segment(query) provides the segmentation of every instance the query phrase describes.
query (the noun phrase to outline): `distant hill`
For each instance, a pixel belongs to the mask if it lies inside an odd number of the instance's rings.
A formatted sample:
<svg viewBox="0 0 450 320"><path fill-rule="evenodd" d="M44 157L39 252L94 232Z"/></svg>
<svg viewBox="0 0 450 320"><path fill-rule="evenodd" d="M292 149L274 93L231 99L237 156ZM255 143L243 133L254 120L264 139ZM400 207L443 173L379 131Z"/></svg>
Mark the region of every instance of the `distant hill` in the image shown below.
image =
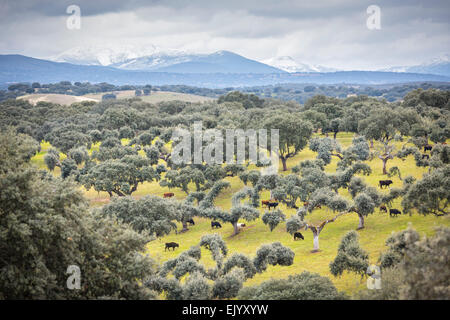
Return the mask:
<svg viewBox="0 0 450 320"><path fill-rule="evenodd" d="M394 67L383 69L383 71L400 72L420 73L423 74L433 74L446 76L450 77L450 55L445 55L445 56L435 59L429 62L414 66L404 66Z"/></svg>
<svg viewBox="0 0 450 320"><path fill-rule="evenodd" d="M168 72L174 70L169 67L162 68L156 72L120 69L108 66L90 66L56 62L28 57L20 55L0 55L0 84L4 89L8 84L20 82L28 82L53 83L61 81L70 81L89 82L93 83L106 82L117 85L130 84L140 85L147 84L161 85L182 84L211 88L238 87L247 86L268 85L280 83L301 83L334 84L344 83L351 84L368 84L401 83L419 81L439 81L446 82L450 81L450 77L446 76L427 74L372 71L345 71L322 73L289 73L285 72L265 73L250 72L246 73L232 73L240 63L245 63L247 70L260 67L258 62L252 63L246 62L233 54L226 53L195 62L180 63L177 67L184 72ZM210 67L209 63L214 64L216 68L226 68L224 62L231 60L236 62L235 66L229 68L227 72L205 72Z"/></svg>
<svg viewBox="0 0 450 320"><path fill-rule="evenodd" d="M111 66L127 70L151 71L177 73L257 73L261 74L272 73L285 73L285 71L265 64L254 60L248 59L240 55L227 51L220 51L210 54L175 54L171 55L163 54L158 54L127 60L121 63L112 64Z"/></svg>

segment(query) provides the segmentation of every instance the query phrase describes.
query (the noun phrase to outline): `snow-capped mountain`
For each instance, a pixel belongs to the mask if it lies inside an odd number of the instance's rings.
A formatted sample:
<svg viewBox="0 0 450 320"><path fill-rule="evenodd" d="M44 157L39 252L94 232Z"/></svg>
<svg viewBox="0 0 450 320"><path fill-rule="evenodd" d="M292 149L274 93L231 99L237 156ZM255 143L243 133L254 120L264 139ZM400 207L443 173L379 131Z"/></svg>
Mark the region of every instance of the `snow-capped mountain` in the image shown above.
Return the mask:
<svg viewBox="0 0 450 320"><path fill-rule="evenodd" d="M164 53L160 52L151 55L129 60L111 65L114 67L127 70L154 71L162 72L185 73L284 73L284 71L274 67L244 57L229 51L218 51L210 54L174 53Z"/></svg>
<svg viewBox="0 0 450 320"><path fill-rule="evenodd" d="M66 62L81 65L95 65L108 66L125 70L162 72L181 73L283 73L286 72L279 69L254 60L249 59L229 51L219 51L208 54L201 54L172 49L164 50L155 46L150 46L140 47L129 45L125 45L116 47L90 46L73 48L51 58L50 59L56 62Z"/></svg>
<svg viewBox="0 0 450 320"><path fill-rule="evenodd" d="M164 52L161 48L152 45L142 46L130 45L110 46L95 45L91 46L81 46L72 48L48 59L58 62L66 62L74 64L89 65L96 65L109 66L115 64L119 64L129 60ZM166 50L165 54L177 55L178 54L186 54L182 51L172 50Z"/></svg>
<svg viewBox="0 0 450 320"><path fill-rule="evenodd" d="M128 59L112 64L111 66L122 69L129 70L139 70L152 71L177 64L182 63L188 62L194 60L198 55L181 52L156 52L151 54L133 58Z"/></svg>
<svg viewBox="0 0 450 320"><path fill-rule="evenodd" d="M295 61L292 57L288 56L278 56L262 61L262 62L269 65L288 72L290 73L301 72L333 72L338 70L336 69L320 66L312 65Z"/></svg>
<svg viewBox="0 0 450 320"><path fill-rule="evenodd" d="M423 63L419 65L409 66L396 66L388 68L385 68L379 71L400 72L405 72L425 74L434 74L439 75L450 76L450 54L446 54L427 62Z"/></svg>

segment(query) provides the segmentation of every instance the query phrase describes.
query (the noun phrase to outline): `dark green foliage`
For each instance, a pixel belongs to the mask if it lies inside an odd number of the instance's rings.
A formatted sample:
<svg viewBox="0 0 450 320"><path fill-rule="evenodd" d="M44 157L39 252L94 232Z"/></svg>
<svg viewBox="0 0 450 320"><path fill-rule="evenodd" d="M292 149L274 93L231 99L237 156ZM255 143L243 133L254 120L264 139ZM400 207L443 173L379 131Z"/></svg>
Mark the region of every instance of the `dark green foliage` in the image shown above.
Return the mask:
<svg viewBox="0 0 450 320"><path fill-rule="evenodd" d="M131 197L114 197L110 203L102 207L101 212L105 215L113 216L122 221L132 226L137 232L147 232L151 235L155 235L158 237L168 234L173 230L176 230L176 224L173 222L181 220L181 215L179 211L179 206L176 202L167 200L156 196L152 196L148 195L136 200Z"/></svg>
<svg viewBox="0 0 450 320"><path fill-rule="evenodd" d="M21 153L22 149L26 147L25 140L15 135L1 134L0 145L0 184L2 192L0 203L1 218L0 223L0 299L97 299L101 298L124 299L147 299L155 297L151 291L141 285L144 278L154 274L154 264L150 258L142 254L149 239L114 220L97 215L88 210L88 204L75 184L69 180L62 180L49 175L43 180L41 173L27 164ZM80 267L81 275L81 290L67 290L66 281L70 275L65 273L69 265L76 265Z"/></svg>
<svg viewBox="0 0 450 320"><path fill-rule="evenodd" d="M60 157L59 153L56 149L52 148L50 148L44 157L44 162L49 170L52 171L53 171L56 166L60 167L61 165L60 161Z"/></svg>
<svg viewBox="0 0 450 320"><path fill-rule="evenodd" d="M386 240L386 245L390 248L386 251L381 254L379 259L381 268L386 268L394 266L402 260L406 252L405 250L409 244L418 241L420 238L419 234L412 228L407 228L409 229L399 232L392 235Z"/></svg>
<svg viewBox="0 0 450 320"><path fill-rule="evenodd" d="M92 153L92 158L100 161L104 161L114 159L121 159L126 156L131 155L136 155L138 154L136 149L128 146L116 145L118 146L108 147L102 147L102 145L101 144L99 151L95 150Z"/></svg>
<svg viewBox="0 0 450 320"><path fill-rule="evenodd" d="M160 293L165 292L167 300L183 300L183 289L180 283L177 279L171 278L166 278L158 276L154 276L147 279L144 284L146 287L150 288L155 291Z"/></svg>
<svg viewBox="0 0 450 320"><path fill-rule="evenodd" d="M243 285L243 280L245 276L243 270L239 268L234 268L233 270L218 278L214 283L212 295L213 298L226 299L232 298L236 297L239 291Z"/></svg>
<svg viewBox="0 0 450 320"><path fill-rule="evenodd" d="M450 194L450 165L446 165L434 170L428 174L424 174L423 178L417 181L408 188L402 200L402 205L404 208L405 212L410 212L414 207L420 213L425 215L432 214L439 216L449 214Z"/></svg>
<svg viewBox="0 0 450 320"><path fill-rule="evenodd" d="M75 175L78 173L77 166L75 160L74 160L70 158L65 158L61 163L61 176L64 180L65 179L71 175Z"/></svg>
<svg viewBox="0 0 450 320"><path fill-rule="evenodd" d="M97 191L105 191L111 196L115 194L120 196L129 195L136 191L138 184L147 181L159 180L159 176L151 166L149 160L138 155L128 155L119 160L108 160L100 163L92 167L87 174L81 177L82 184L89 190L92 186Z"/></svg>
<svg viewBox="0 0 450 320"><path fill-rule="evenodd" d="M90 136L83 133L66 128L62 127L63 128L53 130L46 138L54 147L58 149L62 152L66 154L72 149L76 147L82 147L91 148L91 143Z"/></svg>
<svg viewBox="0 0 450 320"><path fill-rule="evenodd" d="M199 206L202 215L211 219L219 220L233 224L234 230L233 236L239 233L238 222L240 218L248 221L256 220L259 216L259 212L256 208L259 204L259 194L254 188L245 187L233 195L232 200L232 207L228 213L215 207L214 206L213 201L222 189L229 186L229 182L219 181L216 182L211 190L200 203ZM249 198L249 202L241 203L244 198Z"/></svg>
<svg viewBox="0 0 450 320"><path fill-rule="evenodd" d="M269 211L265 211L264 215L262 216L262 220L264 224L268 225L271 231L281 222L285 220L285 215L278 209L274 209L276 210Z"/></svg>
<svg viewBox="0 0 450 320"><path fill-rule="evenodd" d="M418 233L410 228L404 231L395 234L388 239L389 250L381 255L382 272L381 275L381 289L377 290L363 290L355 296L359 299L378 299L413 300L450 300L450 270L449 266L450 252L450 229L446 227L438 227L434 235L430 237L424 237L420 239Z"/></svg>
<svg viewBox="0 0 450 320"><path fill-rule="evenodd" d="M184 275L190 270L194 270L198 271L200 270L204 271L204 267L195 262L200 260L201 256L201 251L199 246L193 246L188 250L181 253L177 258L171 259L165 262L160 269L158 275L161 277L167 277L168 274L172 272L174 276L176 275L179 277L175 277L178 279ZM184 263L187 262L187 264Z"/></svg>
<svg viewBox="0 0 450 320"><path fill-rule="evenodd" d="M213 259L217 264L219 269L222 267L223 260L226 255L227 255L228 251L227 247L225 243L222 239L220 235L216 234L210 234L202 237L200 240L199 246L203 246L207 249L211 251Z"/></svg>
<svg viewBox="0 0 450 320"><path fill-rule="evenodd" d="M167 261L163 264L156 276L152 276L145 282L145 286L159 293L165 293L167 298L176 300L185 299L227 299L236 297L243 284L248 278L252 278L257 272L262 272L266 269L268 264L289 266L293 263L294 254L290 249L283 246L279 243L275 243L264 245L258 250L256 258L252 261L249 257L239 253L235 253L223 263L222 262L228 252L226 245L218 233L203 236L198 246L192 247L175 258ZM206 271L204 266L199 263L201 256L200 245L212 252L213 258L217 263L216 267ZM184 275L188 275L184 284L180 280ZM170 278L171 273L175 278Z"/></svg>
<svg viewBox="0 0 450 320"><path fill-rule="evenodd" d="M238 91L233 91L223 96L219 97L218 102L220 104L226 102L238 102L242 103L242 104L245 109L256 108L261 108L264 102L265 101L252 94L244 94Z"/></svg>
<svg viewBox="0 0 450 320"><path fill-rule="evenodd" d="M308 141L312 134L313 128L311 123L303 120L301 117L290 114L277 114L267 119L263 126L263 127L269 130L272 129L279 129L279 155L283 165L283 171L287 170L286 160L294 156L299 152L307 145Z"/></svg>
<svg viewBox="0 0 450 320"><path fill-rule="evenodd" d="M189 166L183 168L179 170L169 170L164 177L164 178L160 183L161 186L166 186L170 188L179 188L183 190L187 194L189 194L189 183L193 182L196 186L197 191L201 191L203 185L206 181L203 172L200 170Z"/></svg>
<svg viewBox="0 0 450 320"><path fill-rule="evenodd" d="M135 132L128 126L123 126L125 127L121 127L119 131L119 138L122 139L131 139L135 136Z"/></svg>
<svg viewBox="0 0 450 320"><path fill-rule="evenodd" d="M114 136L106 136L102 142L99 149L101 154L105 149L119 148L122 147L121 140Z"/></svg>
<svg viewBox="0 0 450 320"><path fill-rule="evenodd" d="M292 235L301 228L304 227L305 223L302 220L298 215L292 215L286 222L286 231Z"/></svg>
<svg viewBox="0 0 450 320"><path fill-rule="evenodd" d="M144 146L148 145L152 145L151 144L154 138L154 135L150 132L143 132L137 137L137 141L140 145Z"/></svg>
<svg viewBox="0 0 450 320"><path fill-rule="evenodd" d="M241 172L244 172L245 170L244 166L239 164L228 164L223 168L226 173L227 176L231 176L232 177L237 175Z"/></svg>
<svg viewBox="0 0 450 320"><path fill-rule="evenodd" d="M81 163L85 161L89 158L88 150L82 147L78 147L80 148L73 149L69 151L68 156L69 157L74 160L77 165L83 164Z"/></svg>
<svg viewBox="0 0 450 320"><path fill-rule="evenodd" d="M116 99L116 95L112 93L110 93L102 95L102 101L107 100L111 100L112 98L112 100Z"/></svg>
<svg viewBox="0 0 450 320"><path fill-rule="evenodd" d="M145 147L144 150L148 159L150 160L150 164L153 165L159 164L158 163L160 157L158 148L156 146L152 146L150 147Z"/></svg>
<svg viewBox="0 0 450 320"><path fill-rule="evenodd" d="M184 286L183 287L183 300L206 300L210 299L212 294L212 290L211 286L207 280L202 274L197 272L192 274L188 277Z"/></svg>
<svg viewBox="0 0 450 320"><path fill-rule="evenodd" d="M244 274L246 278L251 278L258 272L253 264L252 260L245 255L240 253L234 253L231 257L226 260L223 267L223 273L226 274L234 268L236 267L241 268L244 270Z"/></svg>
<svg viewBox="0 0 450 320"><path fill-rule="evenodd" d="M294 256L294 252L290 249L283 246L280 242L275 242L269 245L262 245L258 250L254 259L253 262L257 272L262 272L266 270L268 264L272 265L276 265L287 266L293 263Z"/></svg>
<svg viewBox="0 0 450 320"><path fill-rule="evenodd" d="M310 149L318 153L317 158L322 160L327 166L331 161L331 156L334 155L340 157L342 152L340 145L334 140L329 138L314 138L310 140Z"/></svg>
<svg viewBox="0 0 450 320"><path fill-rule="evenodd" d="M238 299L253 300L340 300L347 299L346 295L338 291L330 280L329 278L320 275L316 273L311 273L306 271L302 273L290 276L286 279L274 279L266 281L257 286L243 288L239 293Z"/></svg>
<svg viewBox="0 0 450 320"><path fill-rule="evenodd" d="M98 130L91 130L89 133L90 137L92 142L95 143L100 142L102 139L102 133Z"/></svg>
<svg viewBox="0 0 450 320"><path fill-rule="evenodd" d="M337 256L330 264L330 272L335 276L341 276L345 270L359 274L362 276L365 274L367 269L369 265L369 256L364 250L360 248L358 240L358 234L354 231L349 231L342 239L340 244L338 248Z"/></svg>

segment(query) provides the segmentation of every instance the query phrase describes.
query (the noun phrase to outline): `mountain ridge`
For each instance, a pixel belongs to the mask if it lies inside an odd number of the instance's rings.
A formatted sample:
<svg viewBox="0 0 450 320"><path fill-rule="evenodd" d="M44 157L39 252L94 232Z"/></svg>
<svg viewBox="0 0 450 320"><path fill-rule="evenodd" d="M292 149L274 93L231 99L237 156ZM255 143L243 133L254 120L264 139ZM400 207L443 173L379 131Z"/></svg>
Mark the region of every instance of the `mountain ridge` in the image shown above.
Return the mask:
<svg viewBox="0 0 450 320"><path fill-rule="evenodd" d="M267 65L258 61L246 58L238 54L229 51L223 50L207 54L202 54L173 49L165 50L155 46L143 46L139 47L130 45L124 45L117 47L89 46L85 48L81 47L77 47L67 50L60 54L49 58L56 62L63 62L82 65L95 65L108 66L125 70L148 71L182 73L218 73L282 73L286 71Z"/></svg>
<svg viewBox="0 0 450 320"><path fill-rule="evenodd" d="M188 73L156 72L118 69L110 66L96 66L78 65L60 62L56 62L19 55L0 55L0 84L4 87L11 83L26 82L54 83L59 81L84 82L89 82L93 83L106 82L117 85L134 84L177 85L181 84L211 88L235 87L261 85L274 85L280 83L301 83L334 84L344 83L349 84L370 84L399 83L419 81L431 81L450 82L450 77L434 75L375 71L342 71L326 73L290 73L286 72L280 73Z"/></svg>
<svg viewBox="0 0 450 320"><path fill-rule="evenodd" d="M450 76L450 55L447 54L440 57L436 58L432 60L418 65L402 66L397 66L386 68L381 69L380 71L396 72L409 72L427 74L433 74L446 76Z"/></svg>

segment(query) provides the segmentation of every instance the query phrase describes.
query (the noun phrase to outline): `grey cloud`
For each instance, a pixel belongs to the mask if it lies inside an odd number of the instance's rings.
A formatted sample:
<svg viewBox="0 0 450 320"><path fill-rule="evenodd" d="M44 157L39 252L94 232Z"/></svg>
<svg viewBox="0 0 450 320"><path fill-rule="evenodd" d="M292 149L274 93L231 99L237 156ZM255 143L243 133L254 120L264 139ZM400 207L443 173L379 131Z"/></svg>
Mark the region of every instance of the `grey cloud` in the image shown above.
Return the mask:
<svg viewBox="0 0 450 320"><path fill-rule="evenodd" d="M19 53L33 56L46 57L76 46L102 43L109 45L128 43L133 44L154 44L162 47L207 52L219 50L230 50L253 59L263 60L276 55L289 55L303 62L328 65L339 68L363 68L370 69L387 66L422 62L433 58L440 54L450 52L450 2L417 0L392 2L387 0L341 1L290 1L286 0L270 1L255 0L201 1L139 1L96 0L92 1L0 0L0 53ZM66 9L69 4L79 4L82 12L82 28L76 32L65 29ZM375 31L368 30L365 25L367 17L366 8L372 4L380 5L382 29Z"/></svg>

